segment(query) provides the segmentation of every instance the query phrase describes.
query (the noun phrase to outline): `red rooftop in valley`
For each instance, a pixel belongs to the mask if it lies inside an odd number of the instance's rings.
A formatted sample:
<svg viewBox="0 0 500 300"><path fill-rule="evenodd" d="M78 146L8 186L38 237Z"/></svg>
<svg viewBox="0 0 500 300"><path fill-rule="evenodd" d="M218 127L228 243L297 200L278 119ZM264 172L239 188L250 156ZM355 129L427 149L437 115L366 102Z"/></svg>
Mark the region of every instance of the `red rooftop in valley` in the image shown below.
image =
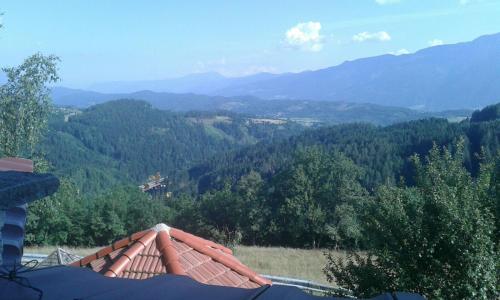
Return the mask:
<svg viewBox="0 0 500 300"><path fill-rule="evenodd" d="M30 160L21 158L13 157L7 157L0 159L0 171L9 171L28 172L33 172L33 162Z"/></svg>
<svg viewBox="0 0 500 300"><path fill-rule="evenodd" d="M76 262L70 265L76 266L87 267L106 276L137 279L145 279L162 274L169 274L186 275L202 283L216 285L245 288L257 288L264 285L270 285L272 282L260 276L248 267L244 265L232 255L232 251L226 247L163 224L158 224L152 229L136 233Z"/></svg>

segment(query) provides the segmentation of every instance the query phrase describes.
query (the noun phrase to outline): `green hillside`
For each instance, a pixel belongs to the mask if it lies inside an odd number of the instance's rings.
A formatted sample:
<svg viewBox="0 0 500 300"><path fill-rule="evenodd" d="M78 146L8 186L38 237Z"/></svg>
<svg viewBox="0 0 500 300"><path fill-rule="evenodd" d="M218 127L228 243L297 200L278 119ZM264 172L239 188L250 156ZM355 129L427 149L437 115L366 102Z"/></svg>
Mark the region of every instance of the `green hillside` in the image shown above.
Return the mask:
<svg viewBox="0 0 500 300"><path fill-rule="evenodd" d="M271 140L288 136L301 130L301 126L288 122L277 124L253 122L252 119L237 115L210 113L174 113L155 109L145 102L133 100L118 100L91 107L79 113L74 111L60 110L51 120L48 133L41 148L57 175L71 177L84 193L93 192L118 184L129 183L139 184L157 171L169 177L178 188L186 185L185 169L200 163L217 154L250 145L262 140Z"/></svg>
<svg viewBox="0 0 500 300"><path fill-rule="evenodd" d="M242 96L229 97L188 94L177 94L161 92L144 91L122 94L107 94L90 91L70 89L56 86L52 91L52 97L55 104L64 107L86 108L92 105L118 99L130 99L143 100L151 103L154 108L179 112L196 111L206 111L213 112L224 111L255 116L261 118L268 118L290 120L307 125L331 125L358 122L362 122L385 126L396 123L432 117L463 119L470 116L472 110L451 110L438 112L422 111L407 108L364 103L355 103L336 101L317 101L294 99L281 99L265 100L254 97Z"/></svg>
<svg viewBox="0 0 500 300"><path fill-rule="evenodd" d="M197 182L199 193L215 188L220 188L227 182L235 183L240 177L251 171L256 171L264 178L270 178L289 165L295 152L301 149L313 146L322 148L329 152L336 151L343 153L357 165L364 169L360 180L366 188L372 189L381 184L389 182L396 183L402 177L408 182L412 181L409 158L413 154L426 155L434 143L440 146L449 146L461 137L465 137L467 154L465 164L474 174L477 170L479 163L477 155L482 149L487 157L494 155L500 144L500 120L494 120L487 122L471 122L467 120L457 123L448 121L444 119L425 119L382 127L366 124L346 124L306 131L296 136L274 143L262 143L217 156L206 162L190 169L191 178Z"/></svg>

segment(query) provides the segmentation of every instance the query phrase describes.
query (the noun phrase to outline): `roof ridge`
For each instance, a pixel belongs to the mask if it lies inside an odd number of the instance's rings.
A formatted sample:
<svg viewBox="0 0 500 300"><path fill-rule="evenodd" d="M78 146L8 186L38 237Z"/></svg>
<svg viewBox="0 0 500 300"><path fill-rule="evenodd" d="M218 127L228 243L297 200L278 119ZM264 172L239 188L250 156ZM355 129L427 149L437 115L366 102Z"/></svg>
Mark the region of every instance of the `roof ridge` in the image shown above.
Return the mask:
<svg viewBox="0 0 500 300"><path fill-rule="evenodd" d="M157 232L164 231L166 231L169 235L171 228L171 227L163 223L159 223L150 229L155 231Z"/></svg>
<svg viewBox="0 0 500 300"><path fill-rule="evenodd" d="M33 172L34 165L32 160L18 157L3 157L1 158L0 159L0 171L10 171L29 172Z"/></svg>
<svg viewBox="0 0 500 300"><path fill-rule="evenodd" d="M149 230L148 232L139 239L118 258L115 263L112 264L105 273L104 276L111 277L116 277L121 273L128 263L132 261L135 257L139 253L157 236L157 232L153 230Z"/></svg>
<svg viewBox="0 0 500 300"><path fill-rule="evenodd" d="M167 230L162 230L157 232L156 239L156 245L159 252L160 252L162 261L166 268L169 273L179 275L186 275L186 273L183 269L179 261L179 258L177 252L174 248L172 244L170 235Z"/></svg>
<svg viewBox="0 0 500 300"><path fill-rule="evenodd" d="M127 237L122 239L115 242L111 245L100 250L96 252L86 256L81 259L70 264L70 266L84 267L85 266L94 260L98 259L105 256L118 249L128 246L132 242L136 241L143 237L149 230L145 230L133 234Z"/></svg>
<svg viewBox="0 0 500 300"><path fill-rule="evenodd" d="M260 276L256 273L244 265L236 259L230 259L227 255L227 253L218 248L213 249L211 244L205 243L202 242L207 241L201 238L194 239L190 237L191 235L180 230L173 228L171 230L171 235L175 238L182 237L178 239L180 240L197 251L209 257L241 275L248 277L252 281L258 284L263 285L267 285L272 284L270 281ZM212 242L210 242L213 244L218 245ZM221 250L221 252L216 251Z"/></svg>
<svg viewBox="0 0 500 300"><path fill-rule="evenodd" d="M189 239L193 239L206 244L207 246L220 250L225 253L232 255L233 255L233 251L230 249L222 245L202 238L186 232L176 228L170 228L170 235L176 239L184 242L184 241Z"/></svg>

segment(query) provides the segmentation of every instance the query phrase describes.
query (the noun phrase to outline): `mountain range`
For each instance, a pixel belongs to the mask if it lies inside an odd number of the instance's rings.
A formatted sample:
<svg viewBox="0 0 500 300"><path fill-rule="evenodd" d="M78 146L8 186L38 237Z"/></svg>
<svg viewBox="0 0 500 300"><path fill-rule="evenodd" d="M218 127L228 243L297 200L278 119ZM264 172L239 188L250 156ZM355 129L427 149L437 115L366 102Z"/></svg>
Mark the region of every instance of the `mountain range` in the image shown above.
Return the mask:
<svg viewBox="0 0 500 300"><path fill-rule="evenodd" d="M88 89L104 93L129 93L143 90L147 90L159 92L182 93L188 93L216 95L221 90L235 86L250 84L257 82L274 78L280 76L276 74L266 73L260 73L243 77L226 77L216 72L209 72L205 73L197 73L177 78L161 80L125 81L116 81L91 84Z"/></svg>
<svg viewBox="0 0 500 300"><path fill-rule="evenodd" d="M124 93L145 90L176 93L191 93L224 96L253 96L265 99L301 99L356 103L366 103L429 110L474 109L498 102L500 98L500 85L496 84L500 76L500 33L482 36L469 42L436 46L423 49L412 54L398 55L387 54L378 56L347 61L339 65L319 70L296 73L275 74L263 73L245 77L228 78L216 73L208 73L194 74L175 79L151 81L117 82L100 83L92 85L88 89L109 93Z"/></svg>
<svg viewBox="0 0 500 300"><path fill-rule="evenodd" d="M78 108L85 108L98 104L117 99L131 99L148 101L155 108L177 112L196 111L228 111L261 118L280 119L288 119L305 125L350 123L355 122L362 122L380 125L387 125L400 122L431 117L438 117L459 120L471 115L472 111L468 110L454 110L438 112L421 111L405 108L384 106L375 104L301 100L295 99L265 100L251 96L240 96L234 97L212 96L192 94L176 94L163 92L141 91L130 93L109 94L97 92L57 87L52 90L52 97L55 104L59 106L70 106Z"/></svg>

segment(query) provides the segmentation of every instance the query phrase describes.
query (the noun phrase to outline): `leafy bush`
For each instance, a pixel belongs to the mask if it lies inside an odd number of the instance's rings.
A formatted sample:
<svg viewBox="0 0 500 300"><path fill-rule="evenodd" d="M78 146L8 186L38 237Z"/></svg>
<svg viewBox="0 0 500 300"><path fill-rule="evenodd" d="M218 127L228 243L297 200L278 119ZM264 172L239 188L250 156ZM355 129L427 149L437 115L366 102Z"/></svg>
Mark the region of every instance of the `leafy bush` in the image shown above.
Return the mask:
<svg viewBox="0 0 500 300"><path fill-rule="evenodd" d="M150 196L141 192L136 186L127 186L114 188L99 196L92 198L85 198L81 196L75 185L66 179L62 179L59 191L53 195L30 205L28 210L26 242L27 245L57 245L80 246L98 246L107 245L115 240L139 231L152 227L158 223L169 223L173 215L169 208L159 201L152 200Z"/></svg>
<svg viewBox="0 0 500 300"><path fill-rule="evenodd" d="M326 274L329 279L346 288L353 290L359 296L370 296L380 292L402 290L420 293L432 299L494 299L498 281L496 267L500 258L494 244L498 242L497 229L495 223L495 210L498 210L498 191L493 188L496 184L492 165L484 165L477 179L473 180L463 166L463 144L460 144L454 156L448 149L441 151L434 145L424 165L417 155L413 157L416 174L416 185L412 187L402 187L384 186L379 189L366 214L366 233L371 243L371 247L366 256L353 255L347 261L335 260L329 257L329 262L325 269Z"/></svg>
<svg viewBox="0 0 500 300"><path fill-rule="evenodd" d="M274 242L283 245L317 247L334 246L353 247L362 239L357 212L369 196L359 182L362 171L350 159L338 152L328 152L319 147L308 147L297 152L291 166L280 173L272 180L269 188L271 192L266 195L269 200L270 218L270 228L275 228L277 232L271 232L271 237Z"/></svg>
<svg viewBox="0 0 500 300"><path fill-rule="evenodd" d="M57 82L59 78L57 74L57 62L60 60L54 56L45 56L38 53L27 58L20 66L1 69L7 74L7 82L0 86L0 155L11 156L19 155L23 152L32 153L42 134L46 130L48 116L50 111L50 103L49 90L45 85Z"/></svg>

